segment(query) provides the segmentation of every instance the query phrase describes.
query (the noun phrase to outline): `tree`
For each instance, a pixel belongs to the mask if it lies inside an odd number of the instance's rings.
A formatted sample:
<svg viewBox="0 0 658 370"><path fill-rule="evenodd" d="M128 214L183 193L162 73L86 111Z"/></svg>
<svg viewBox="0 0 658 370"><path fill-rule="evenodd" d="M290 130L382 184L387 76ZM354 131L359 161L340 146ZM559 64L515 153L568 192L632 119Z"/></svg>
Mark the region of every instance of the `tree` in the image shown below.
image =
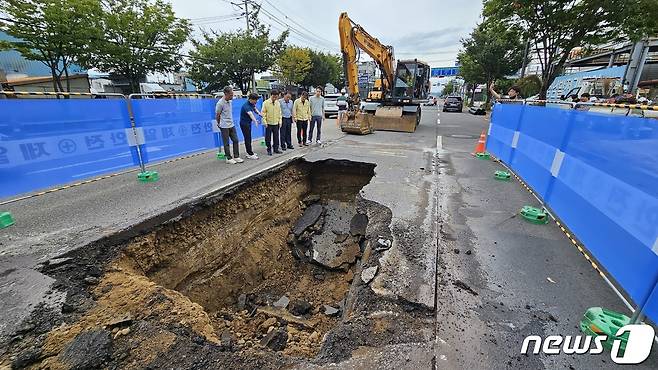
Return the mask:
<svg viewBox="0 0 658 370"><path fill-rule="evenodd" d="M451 80L445 85L443 90L442 93L443 96L448 96L456 92L458 87L454 80Z"/></svg>
<svg viewBox="0 0 658 370"><path fill-rule="evenodd" d="M485 0L483 15L490 19L494 18L511 28L521 26L524 36L532 40L532 49L541 66L542 71L540 99L545 99L547 91L554 79L562 70L573 47L584 47L608 41L626 39L637 40L658 30L658 5L656 0L593 0L589 1L571 0Z"/></svg>
<svg viewBox="0 0 658 370"><path fill-rule="evenodd" d="M530 75L516 80L515 84L521 88L522 93L524 97L530 97L536 95L540 92L542 83L539 77L535 75Z"/></svg>
<svg viewBox="0 0 658 370"><path fill-rule="evenodd" d="M480 65L475 61L471 55L461 50L457 57L458 62L460 65L459 74L465 81L470 88L471 96L471 103L473 102L477 85L486 81L486 76L484 71Z"/></svg>
<svg viewBox="0 0 658 370"><path fill-rule="evenodd" d="M201 40L193 40L194 49L190 53L190 60L189 71L191 79L207 92L216 91L227 85L235 84L243 91L247 91L251 80L252 73L260 73L269 69L275 62L284 49L284 43L288 34L287 30L274 40L269 40L269 29L259 28L254 32L239 31L231 33L204 33Z"/></svg>
<svg viewBox="0 0 658 370"><path fill-rule="evenodd" d="M287 47L276 62L274 68L275 75L279 80L288 85L296 85L302 82L306 77L311 69L312 66L310 53L308 49L297 47Z"/></svg>
<svg viewBox="0 0 658 370"><path fill-rule="evenodd" d="M53 79L53 87L55 91L65 91L70 92L69 69L72 64L83 61L88 51L89 40L101 37L99 15L101 11L100 2L96 0L1 0L0 5L0 13L6 14L11 21L0 21L0 29L16 39L4 43L1 47L15 49L27 59L41 62L49 68ZM66 77L66 89L62 85L62 76Z"/></svg>
<svg viewBox="0 0 658 370"><path fill-rule="evenodd" d="M488 19L477 26L467 39L462 40L463 52L461 55L466 58L467 62L477 64L477 68L473 67L475 72L483 78L488 88L495 80L514 73L521 67L523 60L523 42L521 41L520 34L515 28L508 26L494 19ZM487 95L487 104L490 98Z"/></svg>
<svg viewBox="0 0 658 370"><path fill-rule="evenodd" d="M103 38L93 45L93 55L85 65L121 75L130 80L130 87L133 92L138 90L139 82L145 78L148 73L159 72L163 73L177 71L182 67L180 53L181 48L188 38L191 31L190 23L186 20L177 18L170 4L162 0L105 0L103 18Z"/></svg>
<svg viewBox="0 0 658 370"><path fill-rule="evenodd" d="M323 86L327 83L331 83L335 86L344 86L344 80L342 64L342 60L340 56L318 52L309 49L312 67L306 77L302 82L302 86Z"/></svg>

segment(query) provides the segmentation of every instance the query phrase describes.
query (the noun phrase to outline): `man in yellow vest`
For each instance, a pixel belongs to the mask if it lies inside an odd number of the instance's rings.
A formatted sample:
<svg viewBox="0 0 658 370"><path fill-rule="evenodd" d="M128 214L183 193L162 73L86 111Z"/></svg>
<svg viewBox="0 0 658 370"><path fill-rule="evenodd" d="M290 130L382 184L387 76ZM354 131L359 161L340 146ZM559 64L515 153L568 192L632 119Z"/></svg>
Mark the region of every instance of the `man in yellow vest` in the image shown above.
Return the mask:
<svg viewBox="0 0 658 370"><path fill-rule="evenodd" d="M308 99L308 93L306 91L302 92L302 93L300 98L296 99L293 105L293 122L295 122L297 129L297 136L298 144L301 145L307 146L307 132L309 121L311 117L311 111L310 102Z"/></svg>
<svg viewBox="0 0 658 370"><path fill-rule="evenodd" d="M282 120L281 106L278 101L279 93L277 90L272 90L270 99L266 100L263 104L261 112L262 116L262 121L266 128L265 136L265 140L267 148L267 153L271 156L273 152L279 154L283 153L279 149L279 139L280 127ZM272 147L272 135L274 142Z"/></svg>

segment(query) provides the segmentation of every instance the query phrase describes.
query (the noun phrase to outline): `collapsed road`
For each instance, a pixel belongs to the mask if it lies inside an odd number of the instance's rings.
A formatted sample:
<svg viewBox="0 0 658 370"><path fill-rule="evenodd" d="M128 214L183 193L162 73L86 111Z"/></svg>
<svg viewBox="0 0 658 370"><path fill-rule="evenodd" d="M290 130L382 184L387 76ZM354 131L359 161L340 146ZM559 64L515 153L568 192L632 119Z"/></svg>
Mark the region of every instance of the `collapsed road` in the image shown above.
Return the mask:
<svg viewBox="0 0 658 370"><path fill-rule="evenodd" d="M5 229L0 236L0 287L4 316L0 333L0 366L15 368L176 368L195 369L222 368L393 368L608 368L614 365L606 355L519 355L525 335L578 335L577 323L587 307L600 305L624 312L624 305L554 225L530 225L514 216L520 206L537 202L517 183L492 183L491 175L498 165L472 158L469 153L486 122L480 117L460 114L442 114L437 125L437 108L424 108L422 122L415 133L378 132L367 136L343 136L329 123L331 141L299 158L263 165L229 184L153 199L166 205L101 222L84 212L100 213L136 200L124 198L125 190L104 192L105 201L85 209L76 203L76 195L96 188L73 189L14 205L13 212L34 214L34 222L46 224L56 206L81 211L69 217L70 228L95 220L71 239L61 224L45 230ZM178 172L179 182L211 183L198 170L213 163L184 163L168 170ZM656 368L654 354L640 368Z"/></svg>

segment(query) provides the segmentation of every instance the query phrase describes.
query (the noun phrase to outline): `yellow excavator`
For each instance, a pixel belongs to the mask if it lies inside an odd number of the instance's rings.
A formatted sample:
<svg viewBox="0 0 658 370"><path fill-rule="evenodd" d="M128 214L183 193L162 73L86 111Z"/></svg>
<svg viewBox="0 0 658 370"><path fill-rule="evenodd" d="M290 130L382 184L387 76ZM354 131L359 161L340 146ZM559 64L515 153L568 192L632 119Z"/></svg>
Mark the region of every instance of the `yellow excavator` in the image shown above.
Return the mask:
<svg viewBox="0 0 658 370"><path fill-rule="evenodd" d="M353 22L344 11L339 18L339 31L348 95L348 113L339 117L341 130L345 132L359 134L366 134L378 130L384 130L406 132L414 132L421 119L421 103L427 100L430 88L430 69L429 65L416 59L395 61L393 47L384 45L376 38L367 33L362 27ZM375 82L376 89L368 94L368 103L362 110L358 81L358 49L362 50L372 58L380 69L381 75L380 80Z"/></svg>

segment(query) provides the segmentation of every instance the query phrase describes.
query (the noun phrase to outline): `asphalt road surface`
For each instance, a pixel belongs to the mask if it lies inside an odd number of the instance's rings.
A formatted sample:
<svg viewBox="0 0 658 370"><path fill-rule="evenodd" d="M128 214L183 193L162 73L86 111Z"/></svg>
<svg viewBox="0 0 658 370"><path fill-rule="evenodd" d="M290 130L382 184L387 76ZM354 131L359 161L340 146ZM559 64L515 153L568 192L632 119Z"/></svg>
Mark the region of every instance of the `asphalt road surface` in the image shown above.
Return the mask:
<svg viewBox="0 0 658 370"><path fill-rule="evenodd" d="M308 162L332 158L375 163L375 177L362 189L361 198L383 206L390 219L389 231L394 246L362 262L366 265L378 264L379 269L367 292L387 305L372 304L372 298L356 294L354 309L326 346L333 348L324 362L300 362L297 368L437 368L441 369L560 368L616 368L607 351L599 355L520 355L522 340L529 335L579 335L578 322L587 308L598 305L629 314L623 302L554 224L532 225L515 216L523 205L539 204L517 181L499 182L493 179L493 171L503 168L498 162L475 159L470 153L487 122L486 118L465 113L441 113L437 107L424 107L422 122L415 133L378 132L365 136L343 135L332 120L325 121L322 144L272 157L264 156L264 148L259 147L261 159L233 166L217 161L212 153L155 166L162 179L155 183L139 183L131 173L9 204L3 208L12 212L17 224L0 232L0 311L7 313L0 319L0 339L9 337L50 288L53 279L34 270L38 264L122 230L278 164L303 156ZM387 335L370 338L359 329L383 318L392 322ZM649 360L636 368L658 368L655 348Z"/></svg>

